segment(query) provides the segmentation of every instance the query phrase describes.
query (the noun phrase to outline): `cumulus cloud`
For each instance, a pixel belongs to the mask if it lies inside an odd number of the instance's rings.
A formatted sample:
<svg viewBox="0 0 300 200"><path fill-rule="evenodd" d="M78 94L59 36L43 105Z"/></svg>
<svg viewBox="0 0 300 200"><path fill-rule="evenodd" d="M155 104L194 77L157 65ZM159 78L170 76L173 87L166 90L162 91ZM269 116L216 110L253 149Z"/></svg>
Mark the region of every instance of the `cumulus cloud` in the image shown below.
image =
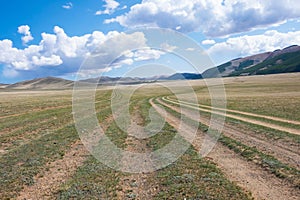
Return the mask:
<svg viewBox="0 0 300 200"><path fill-rule="evenodd" d="M151 60L160 58L160 56L164 54L162 51L151 49L149 48L145 48L135 52L133 57L134 57L135 62L136 61L140 61Z"/></svg>
<svg viewBox="0 0 300 200"><path fill-rule="evenodd" d="M161 49L168 52L172 52L176 49L178 48L175 46L173 46L167 43L163 43L162 45L161 43Z"/></svg>
<svg viewBox="0 0 300 200"><path fill-rule="evenodd" d="M131 58L123 58L122 56L122 58L115 60L112 65L115 67L113 68L119 68L123 66L124 65L132 65L134 62L135 61Z"/></svg>
<svg viewBox="0 0 300 200"><path fill-rule="evenodd" d="M62 64L63 62L60 57L61 56L54 55L49 56L51 57L39 56L41 57L35 56L33 56L32 59L32 64L36 66L45 66L43 65L56 66Z"/></svg>
<svg viewBox="0 0 300 200"><path fill-rule="evenodd" d="M225 42L217 43L212 46L208 50L209 55L216 59L230 59L234 58L247 56L256 54L275 50L284 48L291 45L300 45L300 31L290 32L286 33L282 33L275 30L271 30L264 33L265 34L248 36L248 35L238 37L228 38Z"/></svg>
<svg viewBox="0 0 300 200"><path fill-rule="evenodd" d="M212 45L217 43L213 40L205 40L201 42L203 43L201 44L206 45Z"/></svg>
<svg viewBox="0 0 300 200"><path fill-rule="evenodd" d="M25 35L22 37L22 41L25 46L26 44L34 39L31 34L30 29L31 28L27 25L21 25L23 26L19 26L18 29L18 33L23 34L21 35Z"/></svg>
<svg viewBox="0 0 300 200"><path fill-rule="evenodd" d="M74 6L73 5L71 2L69 2L64 5L62 5L62 8L66 9L70 9Z"/></svg>
<svg viewBox="0 0 300 200"><path fill-rule="evenodd" d="M122 56L121 56L113 61L113 63L108 67L118 68L122 67L124 65L131 65L136 62L144 61L155 60L159 59L161 56L165 54L165 52L147 47L142 47L142 48L137 50L127 51L123 52Z"/></svg>
<svg viewBox="0 0 300 200"><path fill-rule="evenodd" d="M144 0L139 4L133 5L128 13L118 16L115 18L105 20L105 23L111 23L116 22L125 27L152 26L156 26L164 28L169 28L183 32L201 31L208 36L215 37L224 36L232 34L251 30L257 28L278 24L290 19L295 19L300 17L300 5L298 0L289 0L288 2L284 0L268 1L254 0L250 1L246 0L225 0L188 0L190 1L182 0L163 0Z"/></svg>
<svg viewBox="0 0 300 200"><path fill-rule="evenodd" d="M86 70L92 76L94 72L93 71L97 72L100 70L104 71L108 71L113 68L118 68L124 65L131 65L134 61L132 57L134 51L137 49L143 48L148 45L146 43L146 38L142 32L137 32L130 34L120 33L116 32L112 32L107 35L107 39L99 45L96 48L91 54L84 64L82 70Z"/></svg>
<svg viewBox="0 0 300 200"><path fill-rule="evenodd" d="M114 13L115 11L120 5L117 1L113 0L104 0L105 4L103 7L106 9L104 10L99 10L94 14L96 15L100 15L105 14L109 15ZM124 9L128 7L123 8L125 7L121 8Z"/></svg>
<svg viewBox="0 0 300 200"><path fill-rule="evenodd" d="M131 65L133 62L151 59L151 58L156 59L161 55L157 52L147 48L147 40L143 32L136 32L128 34L115 31L112 31L105 34L99 31L94 31L93 33L80 36L69 37L61 27L55 26L53 30L54 33L41 33L41 41L36 45L30 45L23 49L20 49L13 46L13 41L6 39L0 41L0 64L5 66L2 74L8 77L10 73L14 76L21 75L25 73L33 76L37 73L51 75L52 72L56 75L63 75L76 73L84 60L87 73L96 73L110 70L113 68L121 67L123 65ZM29 27L22 27L19 32L26 34L29 32Z"/></svg>

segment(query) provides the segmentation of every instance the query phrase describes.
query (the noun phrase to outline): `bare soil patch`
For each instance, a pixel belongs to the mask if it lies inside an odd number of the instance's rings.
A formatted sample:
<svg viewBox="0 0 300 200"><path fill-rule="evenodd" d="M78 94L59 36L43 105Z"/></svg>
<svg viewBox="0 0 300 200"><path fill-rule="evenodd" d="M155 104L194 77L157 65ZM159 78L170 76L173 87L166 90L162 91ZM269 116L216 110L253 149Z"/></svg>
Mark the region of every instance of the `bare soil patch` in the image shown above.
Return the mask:
<svg viewBox="0 0 300 200"><path fill-rule="evenodd" d="M125 176L121 177L119 184L119 188L117 192L117 199L137 199L141 200L146 199L152 199L159 191L159 183L155 182L154 177L155 171L150 173L139 173L125 174ZM128 147L124 150L137 153L147 153L151 151L147 145L147 141L143 139L138 139L131 135L142 134L140 133L133 133L127 137L126 142L126 146ZM139 125L142 126L143 122L141 115L139 114L138 107L136 107L132 116L131 122L131 126L129 128L128 133L131 133L133 131L142 131ZM133 165L143 167L143 160L135 161L138 163L128 163L131 162L129 158L124 157L122 160L122 164L124 169L128 168L128 167ZM148 166L144 167L148 169Z"/></svg>
<svg viewBox="0 0 300 200"><path fill-rule="evenodd" d="M80 141L76 141L71 147L71 149L66 153L62 159L54 161L55 162L50 163L46 166L44 171L35 176L35 184L31 186L25 186L23 190L22 190L17 198L21 200L28 199L40 200L41 199L51 199L55 198L55 195L58 191L61 184L62 184L75 173L77 168L81 166L84 162L89 154L87 150ZM109 116L102 125L104 132L108 128L114 117Z"/></svg>

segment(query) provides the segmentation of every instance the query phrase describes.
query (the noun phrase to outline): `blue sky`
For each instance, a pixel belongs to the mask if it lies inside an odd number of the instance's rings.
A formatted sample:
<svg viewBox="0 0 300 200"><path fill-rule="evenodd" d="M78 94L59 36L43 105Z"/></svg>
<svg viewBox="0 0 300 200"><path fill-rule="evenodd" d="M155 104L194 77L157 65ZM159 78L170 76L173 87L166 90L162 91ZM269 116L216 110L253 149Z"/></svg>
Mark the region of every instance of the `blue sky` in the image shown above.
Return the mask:
<svg viewBox="0 0 300 200"><path fill-rule="evenodd" d="M152 75L151 63L172 67L172 72L193 72L193 70L186 62L164 52L148 48L149 40L143 33L137 34L133 29L143 27L153 27L164 28L176 31L189 37L200 45L208 54L214 64L220 64L234 58L246 56L267 51L271 51L300 43L300 6L297 0L286 1L282 0L266 1L255 0L251 1L241 0L167 0L163 1L159 0L72 0L68 1L38 0L5 0L1 2L0 13L0 83L13 83L19 81L41 77L54 76L72 79L76 77L79 68L95 49L99 48L107 54L106 61L117 59L113 65L104 62L102 67L97 69L98 62L87 71L87 77L99 75L103 72L111 76L121 76L129 70L140 65L145 65L150 69L145 71L144 76ZM172 45L164 42L160 45L172 50L180 47L173 43ZM201 66L201 70L211 67L205 62ZM154 65L152 69L158 69Z"/></svg>

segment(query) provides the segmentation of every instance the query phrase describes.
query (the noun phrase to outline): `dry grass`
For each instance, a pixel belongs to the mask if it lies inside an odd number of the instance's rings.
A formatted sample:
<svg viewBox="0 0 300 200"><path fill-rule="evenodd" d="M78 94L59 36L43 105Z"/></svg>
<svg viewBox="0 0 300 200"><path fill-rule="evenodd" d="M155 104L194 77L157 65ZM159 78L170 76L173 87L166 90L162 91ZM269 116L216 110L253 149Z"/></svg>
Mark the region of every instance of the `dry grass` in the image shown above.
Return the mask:
<svg viewBox="0 0 300 200"><path fill-rule="evenodd" d="M0 160L0 198L16 198L25 185L33 185L35 176L46 169L47 164L63 158L73 143L79 140L76 130L72 121L72 90L48 91L26 91L0 90L0 137L2 150ZM300 121L300 74L286 74L266 76L230 78L224 79L226 91L228 108L243 111ZM159 185L160 191L156 194L156 199L181 198L185 197L190 198L218 199L225 195L227 199L231 197L237 199L248 199L247 194L224 176L214 163L200 159L194 148L190 148L182 158L168 167L157 172L149 181L155 180ZM113 170L96 161L93 157L88 157L82 166L77 169L75 174L70 179L65 181L56 197L62 199L75 198L96 198L100 196L104 198L116 198L119 180L124 174ZM186 90L181 81L144 85L131 96L131 105L138 105L144 122L148 124L149 99L153 97L160 97L173 95L169 88L173 88L176 92L184 94ZM98 113L97 117L101 122L111 113L110 108L111 88L99 89L96 94L97 103L95 107ZM169 142L173 137L175 130L166 123L163 130L146 141L149 148L153 150L160 148ZM111 123L106 133L110 139L123 149L128 134L121 131L115 123ZM210 105L210 99L204 80L189 81L195 90L201 104ZM248 129L257 131L257 127L252 127L246 123Z"/></svg>

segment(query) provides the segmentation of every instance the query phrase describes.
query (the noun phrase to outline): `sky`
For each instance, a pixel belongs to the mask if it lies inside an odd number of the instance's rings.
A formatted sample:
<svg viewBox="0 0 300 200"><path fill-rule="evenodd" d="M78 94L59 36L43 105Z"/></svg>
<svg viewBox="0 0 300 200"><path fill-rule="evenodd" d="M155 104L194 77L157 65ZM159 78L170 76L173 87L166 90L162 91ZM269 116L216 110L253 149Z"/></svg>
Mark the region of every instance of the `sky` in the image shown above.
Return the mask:
<svg viewBox="0 0 300 200"><path fill-rule="evenodd" d="M74 0L67 1L61 0L2 0L0 10L0 83L14 83L20 81L43 77L54 76L69 79L96 77L100 75L119 76L127 75L136 68L143 66L143 70L135 70L132 74L145 77L155 75L155 73L194 72L201 72L215 65L221 64L233 59L283 48L293 45L300 45L300 5L298 0L175 0ZM198 57L200 67L195 70L191 64L179 54L188 55L188 51L190 56ZM161 31L149 33L141 30L160 27ZM209 57L211 62L205 61L204 54ZM158 70L163 66L171 70ZM199 47L191 47L196 43ZM185 47L185 52L179 50ZM169 35L164 37L165 32Z"/></svg>

